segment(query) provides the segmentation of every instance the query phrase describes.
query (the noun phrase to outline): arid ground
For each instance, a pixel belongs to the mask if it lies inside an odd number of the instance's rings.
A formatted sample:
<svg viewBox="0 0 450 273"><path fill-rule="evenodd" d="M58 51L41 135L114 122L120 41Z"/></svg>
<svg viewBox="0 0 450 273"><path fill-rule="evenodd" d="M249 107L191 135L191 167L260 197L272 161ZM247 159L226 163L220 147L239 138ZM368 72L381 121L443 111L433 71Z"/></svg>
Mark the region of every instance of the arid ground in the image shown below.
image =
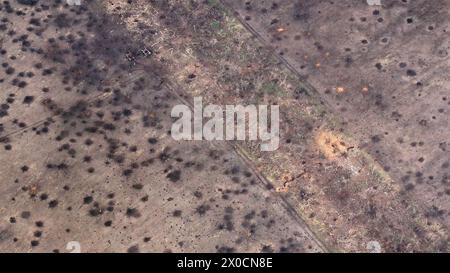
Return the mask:
<svg viewBox="0 0 450 273"><path fill-rule="evenodd" d="M381 0L382 5L369 5L366 0L274 0L81 0L81 5L68 5L65 0L8 0L0 3L0 252L69 252L73 251L92 252L450 252L450 2L445 0ZM192 105L193 97L199 97L207 104L267 104L280 106L280 147L275 151L262 153L259 141L176 141L171 136L171 109L178 104Z"/></svg>

